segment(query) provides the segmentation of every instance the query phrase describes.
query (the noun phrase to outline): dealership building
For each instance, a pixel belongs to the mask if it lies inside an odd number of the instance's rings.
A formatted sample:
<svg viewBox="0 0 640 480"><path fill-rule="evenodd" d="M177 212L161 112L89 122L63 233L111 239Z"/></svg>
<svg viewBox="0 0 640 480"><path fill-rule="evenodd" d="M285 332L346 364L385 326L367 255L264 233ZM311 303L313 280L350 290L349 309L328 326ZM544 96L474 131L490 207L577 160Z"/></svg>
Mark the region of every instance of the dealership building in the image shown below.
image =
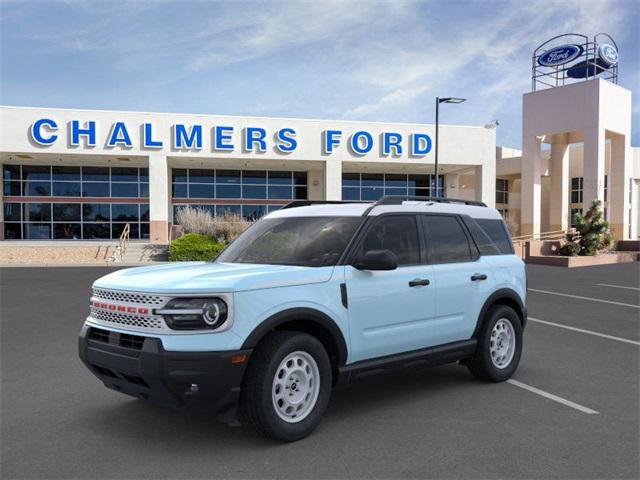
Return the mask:
<svg viewBox="0 0 640 480"><path fill-rule="evenodd" d="M570 44L544 44L533 53L532 91L523 95L523 150L496 147L496 127L440 125L436 136L435 125L156 113L13 107L0 107L0 166L2 170L0 221L0 240L116 240L128 223L131 238L156 244L169 242L177 210L189 205L208 210L215 216L229 211L253 220L294 200L375 200L384 195L437 196L481 201L501 211L515 234L532 235L570 228L573 213L586 210L594 199L601 199L615 239L637 239L640 235L640 150L631 146L631 91L617 85L617 53L609 43L585 37ZM587 66L577 74L579 80L569 81L570 74L583 64ZM435 178L436 137L438 141L439 176Z"/></svg>
<svg viewBox="0 0 640 480"><path fill-rule="evenodd" d="M231 211L253 220L294 200L375 200L386 194L460 197L459 190L468 188L474 198L493 206L495 199L495 129L444 125L439 127L439 181L434 178L434 129L433 125L395 124L220 116L1 107L2 129L0 156L3 171L2 200L3 204L2 235L4 239L115 239L129 222L132 237L160 243L167 242L177 209L186 205L207 209L215 215ZM459 178L473 178L473 184L460 184Z"/></svg>

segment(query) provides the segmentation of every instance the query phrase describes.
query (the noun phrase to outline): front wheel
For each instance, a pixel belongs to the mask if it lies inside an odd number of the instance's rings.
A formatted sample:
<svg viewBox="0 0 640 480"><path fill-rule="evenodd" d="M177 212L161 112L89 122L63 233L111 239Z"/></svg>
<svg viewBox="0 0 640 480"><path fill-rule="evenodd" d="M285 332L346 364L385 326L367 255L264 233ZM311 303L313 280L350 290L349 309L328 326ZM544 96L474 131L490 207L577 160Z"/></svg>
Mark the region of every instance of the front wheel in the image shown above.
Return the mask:
<svg viewBox="0 0 640 480"><path fill-rule="evenodd" d="M469 369L474 376L483 380L498 382L505 381L513 375L517 368L521 357L523 341L522 336L522 327L520 319L516 312L510 307L503 305L498 305L491 308L487 313L486 320L483 324L478 335L478 345L477 350L469 365Z"/></svg>
<svg viewBox="0 0 640 480"><path fill-rule="evenodd" d="M278 331L271 334L258 345L253 355L244 379L241 393L240 408L241 422L248 424L260 434L277 440L290 442L303 438L311 433L319 423L326 409L330 397L332 382L332 370L328 355L322 344L314 337L304 333L289 331Z"/></svg>

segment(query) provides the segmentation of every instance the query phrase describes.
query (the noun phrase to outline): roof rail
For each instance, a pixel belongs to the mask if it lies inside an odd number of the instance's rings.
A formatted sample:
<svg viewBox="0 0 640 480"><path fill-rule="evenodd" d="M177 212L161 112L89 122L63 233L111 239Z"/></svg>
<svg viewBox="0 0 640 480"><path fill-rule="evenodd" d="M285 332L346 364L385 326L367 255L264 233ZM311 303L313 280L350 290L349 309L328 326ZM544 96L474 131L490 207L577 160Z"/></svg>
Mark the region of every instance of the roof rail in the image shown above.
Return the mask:
<svg viewBox="0 0 640 480"><path fill-rule="evenodd" d="M294 208L299 207L315 205L332 204L342 204L365 203L371 203L373 202L351 201L344 201L322 200L295 200L288 203L280 208L283 209Z"/></svg>
<svg viewBox="0 0 640 480"><path fill-rule="evenodd" d="M443 203L459 203L467 205L475 206L488 207L484 202L451 198L418 196L402 195L385 195L373 205L375 206L384 205L397 205L401 204L405 201L419 201Z"/></svg>

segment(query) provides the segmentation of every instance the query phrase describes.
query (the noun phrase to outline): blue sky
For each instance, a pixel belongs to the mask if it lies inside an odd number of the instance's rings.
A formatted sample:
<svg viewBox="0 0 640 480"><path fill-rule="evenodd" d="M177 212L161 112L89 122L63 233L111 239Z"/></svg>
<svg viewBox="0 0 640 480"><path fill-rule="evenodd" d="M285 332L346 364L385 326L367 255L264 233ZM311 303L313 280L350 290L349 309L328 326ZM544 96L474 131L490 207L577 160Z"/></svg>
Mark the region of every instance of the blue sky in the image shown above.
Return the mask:
<svg viewBox="0 0 640 480"><path fill-rule="evenodd" d="M634 91L634 145L640 145L640 47L639 42L640 4L637 0L485 1L310 1L288 2L142 1L134 2L71 0L57 2L0 0L1 76L0 103L6 105L338 119L433 123L435 95L468 97L466 104L445 106L441 114L442 123L480 125L499 119L498 144L519 147L521 143L521 94L530 90L531 50L554 34L610 32L620 47L620 84Z"/></svg>

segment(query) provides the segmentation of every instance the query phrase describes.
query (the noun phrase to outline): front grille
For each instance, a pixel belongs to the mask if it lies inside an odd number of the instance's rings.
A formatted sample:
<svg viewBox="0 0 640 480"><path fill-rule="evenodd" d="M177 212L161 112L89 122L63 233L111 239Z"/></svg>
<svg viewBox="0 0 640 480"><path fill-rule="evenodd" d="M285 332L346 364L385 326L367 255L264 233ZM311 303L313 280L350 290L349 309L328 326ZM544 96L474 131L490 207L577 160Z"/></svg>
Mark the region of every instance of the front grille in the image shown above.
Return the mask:
<svg viewBox="0 0 640 480"><path fill-rule="evenodd" d="M121 347L130 348L138 350L142 350L145 338L140 336L125 334L120 334L120 338L119 343Z"/></svg>
<svg viewBox="0 0 640 480"><path fill-rule="evenodd" d="M157 330L162 330L167 328L162 317L156 316L145 316L109 311L97 308L91 307L90 314L92 318L101 322L107 323L118 326L130 327L138 329Z"/></svg>
<svg viewBox="0 0 640 480"><path fill-rule="evenodd" d="M93 298L127 304L146 305L153 307L158 307L164 305L167 300L165 297L159 295L135 293L124 292L112 290L108 290L97 288L93 288Z"/></svg>
<svg viewBox="0 0 640 480"><path fill-rule="evenodd" d="M89 334L88 339L104 343L109 343L110 339L110 336L109 331L104 330L95 328L91 328L89 332Z"/></svg>
<svg viewBox="0 0 640 480"><path fill-rule="evenodd" d="M88 338L89 340L107 344L116 345L126 348L138 350L142 350L145 341L145 337L135 335L113 332L113 335L107 330L92 327L89 329Z"/></svg>

